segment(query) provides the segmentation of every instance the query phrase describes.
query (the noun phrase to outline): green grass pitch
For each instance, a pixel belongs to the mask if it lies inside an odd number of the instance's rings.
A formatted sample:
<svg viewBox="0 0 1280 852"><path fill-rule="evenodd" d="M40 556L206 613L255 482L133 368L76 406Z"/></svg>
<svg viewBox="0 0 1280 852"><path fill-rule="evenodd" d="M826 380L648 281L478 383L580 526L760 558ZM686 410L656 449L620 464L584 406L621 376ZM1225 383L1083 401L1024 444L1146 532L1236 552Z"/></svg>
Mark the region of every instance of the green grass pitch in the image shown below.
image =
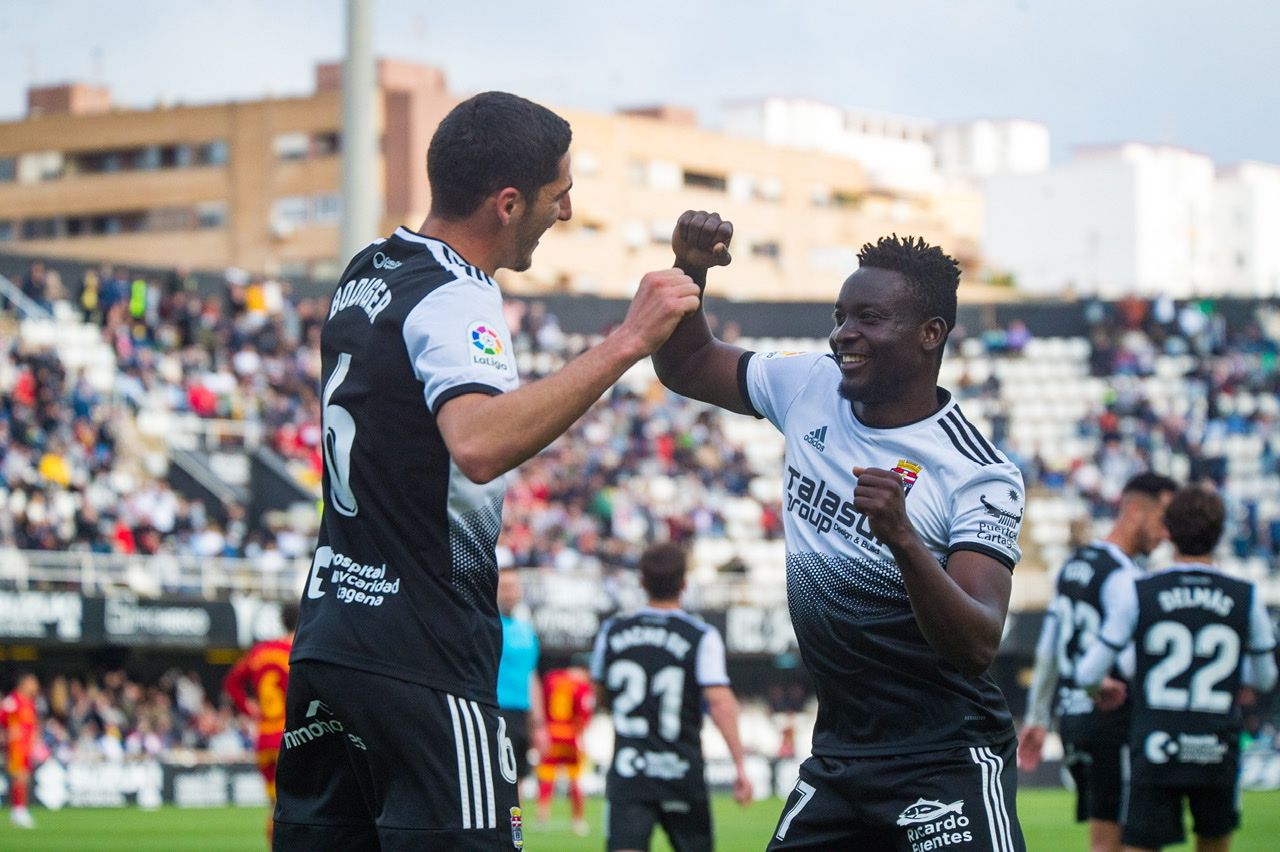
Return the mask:
<svg viewBox="0 0 1280 852"><path fill-rule="evenodd" d="M183 809L168 807L153 811L70 809L54 812L33 810L39 825L36 831L20 831L8 824L7 815L0 823L0 850L130 852L215 852L219 850L266 850L264 830L267 811L253 808ZM1018 808L1030 851L1085 850L1085 829L1070 820L1073 797L1063 790L1026 790L1019 794ZM781 806L780 799L763 800L744 810L727 798L721 797L714 802L718 849L727 852L763 849L776 823ZM566 802L558 798L550 822L542 827L532 816L533 808L526 808L526 849L536 852L599 852L604 848L601 829L602 801L590 799L587 813L592 832L585 839L571 833ZM1244 794L1244 823L1233 844L1233 852L1273 852L1280 847L1280 792ZM652 852L669 852L670 848L659 832ZM1190 850L1190 844L1171 849Z"/></svg>

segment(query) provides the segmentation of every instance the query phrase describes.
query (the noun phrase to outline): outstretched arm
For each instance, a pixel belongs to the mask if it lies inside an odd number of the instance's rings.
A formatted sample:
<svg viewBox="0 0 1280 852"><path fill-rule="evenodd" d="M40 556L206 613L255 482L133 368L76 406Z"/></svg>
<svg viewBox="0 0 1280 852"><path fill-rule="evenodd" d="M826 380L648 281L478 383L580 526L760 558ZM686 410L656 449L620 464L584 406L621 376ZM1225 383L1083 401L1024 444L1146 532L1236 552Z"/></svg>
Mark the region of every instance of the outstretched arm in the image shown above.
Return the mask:
<svg viewBox="0 0 1280 852"><path fill-rule="evenodd" d="M741 395L738 382L739 363L746 350L720 341L711 332L700 299L697 309L685 317L667 340L653 355L654 368L664 385L679 394L743 414L754 414ZM734 227L715 213L686 211L679 219L673 232L672 246L676 256L675 263L704 293L709 267L727 265L732 261L728 250Z"/></svg>
<svg viewBox="0 0 1280 852"><path fill-rule="evenodd" d="M466 393L443 404L437 415L437 425L454 461L467 477L478 484L490 481L515 468L559 437L632 365L655 350L669 335L678 322L698 306L698 289L688 276L674 269L646 274L622 324L601 343L576 358L554 374L510 392L491 396L481 393Z"/></svg>

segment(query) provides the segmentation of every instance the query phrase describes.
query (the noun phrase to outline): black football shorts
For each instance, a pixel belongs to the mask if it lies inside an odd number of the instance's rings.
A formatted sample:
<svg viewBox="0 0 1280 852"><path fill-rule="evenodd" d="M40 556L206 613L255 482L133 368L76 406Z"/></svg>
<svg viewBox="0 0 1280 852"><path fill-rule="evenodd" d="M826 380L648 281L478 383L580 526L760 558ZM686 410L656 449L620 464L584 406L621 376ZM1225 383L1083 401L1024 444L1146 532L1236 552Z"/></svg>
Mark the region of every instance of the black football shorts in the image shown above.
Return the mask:
<svg viewBox="0 0 1280 852"><path fill-rule="evenodd" d="M1077 794L1076 817L1077 822L1096 820L1119 822L1122 802L1128 781L1128 745L1099 746L1085 748L1064 742L1065 753L1064 763L1074 782Z"/></svg>
<svg viewBox="0 0 1280 852"><path fill-rule="evenodd" d="M606 802L606 837L608 850L648 850L655 825L661 825L674 852L709 852L713 849L712 828L709 803L706 798L683 799L664 801L633 801L608 798Z"/></svg>
<svg viewBox="0 0 1280 852"><path fill-rule="evenodd" d="M515 755L496 708L402 680L315 661L299 661L291 667L286 708L286 725L280 748L273 844L274 850L480 850L522 849L524 820L517 799Z"/></svg>
<svg viewBox="0 0 1280 852"><path fill-rule="evenodd" d="M1184 798L1188 801L1193 819L1193 830L1196 835L1207 838L1218 838L1231 834L1240 825L1239 790L1235 787L1165 787L1135 783L1130 788L1122 842L1128 846L1157 849L1166 846L1181 843L1185 838L1182 803Z"/></svg>
<svg viewBox="0 0 1280 852"><path fill-rule="evenodd" d="M798 782L786 802L768 850L857 850L863 852L933 852L950 848L994 850L998 852L1026 852L1016 812L1015 739L998 746L972 747L885 757L810 757L801 765Z"/></svg>

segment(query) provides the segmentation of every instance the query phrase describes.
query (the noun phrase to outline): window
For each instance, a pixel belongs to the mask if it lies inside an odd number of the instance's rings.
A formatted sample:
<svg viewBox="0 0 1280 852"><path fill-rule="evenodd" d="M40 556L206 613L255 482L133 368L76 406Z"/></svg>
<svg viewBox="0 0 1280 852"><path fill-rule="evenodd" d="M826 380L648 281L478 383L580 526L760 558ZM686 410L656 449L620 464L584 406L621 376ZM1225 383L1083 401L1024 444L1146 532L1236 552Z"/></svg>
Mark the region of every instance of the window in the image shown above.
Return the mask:
<svg viewBox="0 0 1280 852"><path fill-rule="evenodd" d="M184 207L178 208L162 208L149 211L143 229L150 231L164 231L187 230L191 228L194 218L192 209Z"/></svg>
<svg viewBox="0 0 1280 852"><path fill-rule="evenodd" d="M161 150L159 146L149 146L141 150L141 151L135 162L136 167L141 170L154 170L160 168L162 159Z"/></svg>
<svg viewBox="0 0 1280 852"><path fill-rule="evenodd" d="M683 174L683 182L685 187L706 189L721 192L726 190L727 182L725 177L708 173L685 170Z"/></svg>
<svg viewBox="0 0 1280 852"><path fill-rule="evenodd" d="M753 256L774 260L776 261L780 255L780 251L779 244L773 240L754 242L751 247L751 252Z"/></svg>
<svg viewBox="0 0 1280 852"><path fill-rule="evenodd" d="M331 156L339 154L341 150L341 134L337 131L315 133L311 139L312 156L319 157Z"/></svg>
<svg viewBox="0 0 1280 852"><path fill-rule="evenodd" d="M310 200L305 196L290 196L277 199L273 204L271 216L272 227L278 235L286 235L297 228L308 223L310 212Z"/></svg>
<svg viewBox="0 0 1280 852"><path fill-rule="evenodd" d="M195 165L225 165L228 159L228 144L224 141L219 140L199 145L196 150Z"/></svg>
<svg viewBox="0 0 1280 852"><path fill-rule="evenodd" d="M15 239L15 232L14 223L9 220L0 220L0 242L8 242Z"/></svg>
<svg viewBox="0 0 1280 852"><path fill-rule="evenodd" d="M312 221L317 224L338 224L341 217L341 196L336 193L316 195L312 202Z"/></svg>
<svg viewBox="0 0 1280 852"><path fill-rule="evenodd" d="M273 149L276 157L282 160L302 160L307 158L310 142L308 134L300 132L289 133L277 135L273 141Z"/></svg>
<svg viewBox="0 0 1280 852"><path fill-rule="evenodd" d="M856 208L861 206L865 199L865 195L861 193L849 191L837 190L831 194L831 203L839 207Z"/></svg>
<svg viewBox="0 0 1280 852"><path fill-rule="evenodd" d="M27 184L55 180L63 176L65 164L63 153L55 151L25 154L18 158L17 165L17 179L19 183Z"/></svg>
<svg viewBox="0 0 1280 852"><path fill-rule="evenodd" d="M213 229L225 227L227 220L228 206L226 201L214 201L196 204L194 210L196 227L202 229Z"/></svg>
<svg viewBox="0 0 1280 852"><path fill-rule="evenodd" d="M762 200L769 201L777 201L782 198L783 190L782 182L778 178L770 177L766 177L761 179L755 186L756 197Z"/></svg>
<svg viewBox="0 0 1280 852"><path fill-rule="evenodd" d="M0 183L14 182L16 178L16 159L12 157L0 157Z"/></svg>
<svg viewBox="0 0 1280 852"><path fill-rule="evenodd" d="M22 239L47 239L57 237L62 225L59 219L51 218L26 219L21 226Z"/></svg>

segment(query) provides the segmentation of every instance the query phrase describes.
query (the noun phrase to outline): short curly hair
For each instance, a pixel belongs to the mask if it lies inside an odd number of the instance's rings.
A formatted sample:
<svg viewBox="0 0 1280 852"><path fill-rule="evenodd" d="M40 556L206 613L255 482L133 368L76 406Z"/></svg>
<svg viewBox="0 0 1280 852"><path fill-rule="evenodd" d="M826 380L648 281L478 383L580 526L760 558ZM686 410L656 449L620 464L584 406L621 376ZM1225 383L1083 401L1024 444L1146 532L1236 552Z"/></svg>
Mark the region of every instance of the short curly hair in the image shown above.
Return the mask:
<svg viewBox="0 0 1280 852"><path fill-rule="evenodd" d="M1226 511L1222 497L1205 485L1197 484L1185 487L1176 493L1164 511L1164 522L1170 538L1178 552L1185 556L1205 556L1211 554L1219 542L1224 531Z"/></svg>
<svg viewBox="0 0 1280 852"><path fill-rule="evenodd" d="M957 292L961 272L958 262L939 248L928 244L922 238L909 236L900 239L896 234L882 237L874 243L865 243L858 255L860 266L889 270L902 274L910 286L916 305L923 319L938 317L945 322L949 333L955 326L957 314Z"/></svg>

